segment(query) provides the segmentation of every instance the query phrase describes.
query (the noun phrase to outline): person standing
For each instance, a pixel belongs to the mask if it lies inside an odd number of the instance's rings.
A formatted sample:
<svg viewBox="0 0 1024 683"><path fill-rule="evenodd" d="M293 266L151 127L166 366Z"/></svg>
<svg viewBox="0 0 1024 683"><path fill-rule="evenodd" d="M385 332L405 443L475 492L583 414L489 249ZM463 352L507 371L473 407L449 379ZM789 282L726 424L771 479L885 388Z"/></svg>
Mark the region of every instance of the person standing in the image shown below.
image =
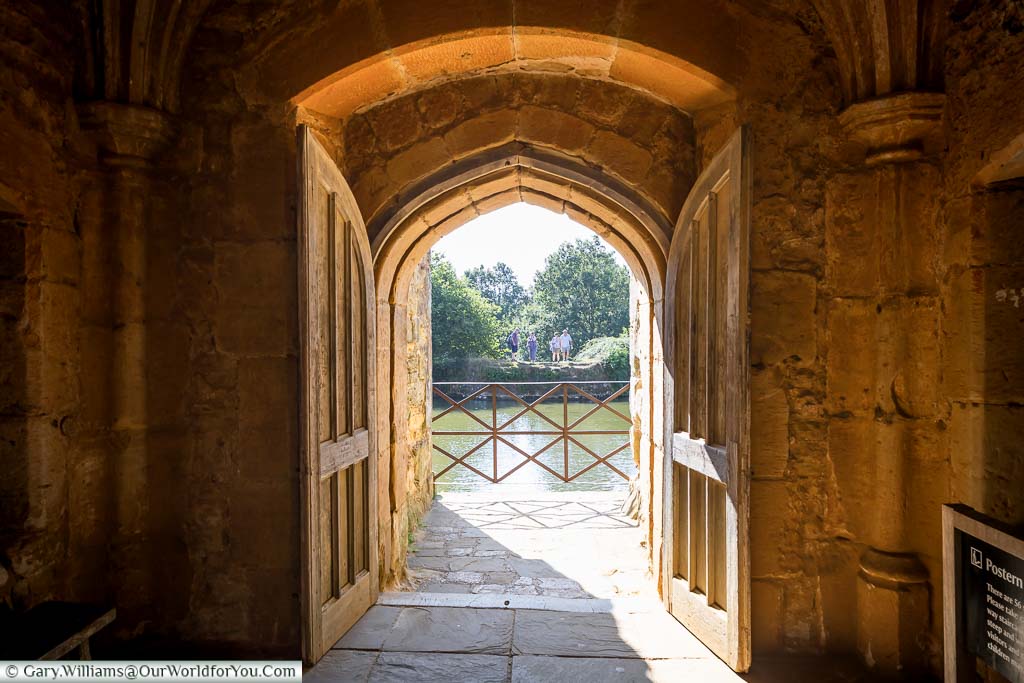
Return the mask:
<svg viewBox="0 0 1024 683"><path fill-rule="evenodd" d="M572 340L566 328L564 329L559 339L559 343L562 360L567 361L569 360L569 355L572 344Z"/></svg>
<svg viewBox="0 0 1024 683"><path fill-rule="evenodd" d="M515 361L519 348L520 339L519 334L519 329L515 328L508 336L506 341L510 352L510 360Z"/></svg>
<svg viewBox="0 0 1024 683"><path fill-rule="evenodd" d="M531 363L536 362L538 343L535 333L531 332L528 338L527 347L529 355L529 359Z"/></svg>
<svg viewBox="0 0 1024 683"><path fill-rule="evenodd" d="M557 331L552 337L549 343L549 347L551 354L551 358L552 362L556 362L559 360L560 350L560 339Z"/></svg>

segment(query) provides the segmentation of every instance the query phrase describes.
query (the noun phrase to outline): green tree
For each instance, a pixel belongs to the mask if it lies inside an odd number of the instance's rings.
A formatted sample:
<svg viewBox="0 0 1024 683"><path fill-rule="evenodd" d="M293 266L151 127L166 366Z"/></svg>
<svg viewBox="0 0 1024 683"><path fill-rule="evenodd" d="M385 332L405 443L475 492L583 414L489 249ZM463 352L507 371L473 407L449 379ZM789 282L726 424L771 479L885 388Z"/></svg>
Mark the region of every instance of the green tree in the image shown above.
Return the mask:
<svg viewBox="0 0 1024 683"><path fill-rule="evenodd" d="M499 320L506 326L514 321L520 310L528 301L528 296L526 291L519 282L511 268L503 262L499 262L492 268L486 268L482 265L465 271L465 279L487 300L499 307Z"/></svg>
<svg viewBox="0 0 1024 683"><path fill-rule="evenodd" d="M618 336L623 328L629 325L628 299L629 295L629 276L627 268L616 263L612 251L602 246L596 235L591 239L583 239L564 243L546 259L545 266L536 276L533 289L534 301L545 310L545 319L555 324L558 329L567 328L573 338L574 348L579 351L591 338Z"/></svg>
<svg viewBox="0 0 1024 683"><path fill-rule="evenodd" d="M441 362L472 357L499 357L501 329L497 319L498 307L488 301L464 280L459 278L452 265L441 254L433 253L431 257L432 350L435 359Z"/></svg>

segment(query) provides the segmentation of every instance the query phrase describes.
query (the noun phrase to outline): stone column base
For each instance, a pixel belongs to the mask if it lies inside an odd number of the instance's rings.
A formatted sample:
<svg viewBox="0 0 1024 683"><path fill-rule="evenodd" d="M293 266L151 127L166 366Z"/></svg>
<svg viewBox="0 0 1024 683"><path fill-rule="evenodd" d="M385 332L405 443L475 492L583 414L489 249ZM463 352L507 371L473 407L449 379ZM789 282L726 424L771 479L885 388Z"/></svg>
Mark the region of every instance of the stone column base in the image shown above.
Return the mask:
<svg viewBox="0 0 1024 683"><path fill-rule="evenodd" d="M930 587L927 570L915 554L888 553L871 548L861 558L857 586L857 635L858 649L866 664L871 668L885 674L924 672L928 669L926 638L930 631Z"/></svg>

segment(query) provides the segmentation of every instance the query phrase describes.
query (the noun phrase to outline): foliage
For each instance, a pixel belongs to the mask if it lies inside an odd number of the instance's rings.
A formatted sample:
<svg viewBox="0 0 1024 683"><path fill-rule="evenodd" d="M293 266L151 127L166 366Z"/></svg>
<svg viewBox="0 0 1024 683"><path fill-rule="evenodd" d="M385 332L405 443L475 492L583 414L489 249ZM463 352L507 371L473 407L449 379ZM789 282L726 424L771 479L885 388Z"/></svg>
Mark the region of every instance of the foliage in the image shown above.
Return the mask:
<svg viewBox="0 0 1024 683"><path fill-rule="evenodd" d="M579 361L593 361L603 364L609 371L609 379L629 379L630 373L630 353L628 336L622 335L615 337L599 337L589 340L575 357Z"/></svg>
<svg viewBox="0 0 1024 683"><path fill-rule="evenodd" d="M431 254L432 351L435 359L444 363L445 359L474 357L497 357L500 352L501 329L497 317L499 308L485 299L479 292L458 276L451 264L441 254Z"/></svg>
<svg viewBox="0 0 1024 683"><path fill-rule="evenodd" d="M583 239L564 243L546 259L545 266L536 276L533 289L534 301L545 311L555 325L546 335L565 328L569 330L576 349L581 349L591 339L616 333L629 324L628 300L629 294L629 276L627 268L616 263L612 252L604 247L596 236L591 239Z"/></svg>
<svg viewBox="0 0 1024 683"><path fill-rule="evenodd" d="M499 262L492 268L486 268L482 265L465 272L464 276L467 282L479 292L486 299L500 308L498 316L500 322L507 327L511 327L521 308L528 302L529 298L526 291L519 282L511 268L503 262Z"/></svg>
<svg viewBox="0 0 1024 683"><path fill-rule="evenodd" d="M506 360L471 358L467 359L449 359L433 364L433 380L439 382L541 382L564 381L624 381L629 379L628 366L620 364L615 368L600 360L573 361L562 363L512 363Z"/></svg>

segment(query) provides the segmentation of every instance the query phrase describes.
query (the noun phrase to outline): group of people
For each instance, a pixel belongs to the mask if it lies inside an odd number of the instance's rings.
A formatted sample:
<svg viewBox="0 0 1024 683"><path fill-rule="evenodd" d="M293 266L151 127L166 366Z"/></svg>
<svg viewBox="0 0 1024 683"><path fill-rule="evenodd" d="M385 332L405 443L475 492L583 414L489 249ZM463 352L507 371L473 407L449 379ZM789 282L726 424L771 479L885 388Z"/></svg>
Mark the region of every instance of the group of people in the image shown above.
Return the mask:
<svg viewBox="0 0 1024 683"><path fill-rule="evenodd" d="M559 334L555 333L548 344L552 357L552 362L568 361L572 344L572 339L566 328ZM516 328L507 337L506 344L509 350L511 360L515 360L519 352L520 342L520 328ZM538 346L538 341L535 333L530 332L526 342L526 350L530 362L536 362Z"/></svg>

